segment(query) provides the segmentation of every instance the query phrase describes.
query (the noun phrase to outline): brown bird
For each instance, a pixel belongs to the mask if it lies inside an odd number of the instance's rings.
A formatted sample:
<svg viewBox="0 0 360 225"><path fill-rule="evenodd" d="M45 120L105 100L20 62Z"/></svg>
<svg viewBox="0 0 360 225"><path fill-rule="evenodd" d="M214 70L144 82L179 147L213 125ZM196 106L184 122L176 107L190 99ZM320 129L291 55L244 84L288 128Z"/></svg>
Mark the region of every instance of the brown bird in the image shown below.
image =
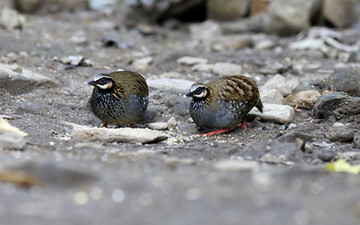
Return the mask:
<svg viewBox="0 0 360 225"><path fill-rule="evenodd" d="M123 125L130 124L131 127L142 118L147 108L149 100L149 93L147 84L144 78L140 74L129 71L118 71L107 74L103 73L95 75L87 84L94 86L94 88L89 102L91 110L94 114L97 117L104 122L104 127L107 127L107 124L112 124Z"/></svg>
<svg viewBox="0 0 360 225"><path fill-rule="evenodd" d="M187 94L188 97L193 97L190 107L190 114L195 123L201 128L214 131L207 133L201 134L201 136L210 136L227 132L233 130L241 123L240 127L243 127L247 131L246 125L250 125L246 121L245 117L250 110L255 106L261 113L263 110L263 104L262 104L257 86L251 79L240 75L236 75L232 76L228 76L205 84L201 83L194 83Z"/></svg>

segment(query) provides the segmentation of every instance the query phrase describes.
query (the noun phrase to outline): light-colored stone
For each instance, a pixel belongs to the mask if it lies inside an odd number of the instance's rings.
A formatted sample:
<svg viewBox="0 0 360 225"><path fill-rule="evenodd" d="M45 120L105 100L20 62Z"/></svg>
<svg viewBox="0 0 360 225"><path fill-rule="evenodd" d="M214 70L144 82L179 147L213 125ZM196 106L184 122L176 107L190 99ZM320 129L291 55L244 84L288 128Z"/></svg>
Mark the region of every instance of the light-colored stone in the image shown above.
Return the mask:
<svg viewBox="0 0 360 225"><path fill-rule="evenodd" d="M188 66L199 64L205 64L209 61L207 59L203 58L187 56L186 56L179 58L177 61L177 63L185 65L190 65Z"/></svg>
<svg viewBox="0 0 360 225"><path fill-rule="evenodd" d="M273 89L268 89L270 90L261 90L260 93L261 101L264 103L278 104L282 104L284 98L281 93L277 90Z"/></svg>
<svg viewBox="0 0 360 225"><path fill-rule="evenodd" d="M211 1L207 1L207 8L208 18L216 20L233 20L241 18L245 16L249 10L250 5L250 1L248 0L209 0Z"/></svg>
<svg viewBox="0 0 360 225"><path fill-rule="evenodd" d="M191 38L205 45L209 45L210 44L215 40L222 35L222 32L220 26L216 23L212 21L209 20L199 24L194 24L190 26L190 30Z"/></svg>
<svg viewBox="0 0 360 225"><path fill-rule="evenodd" d="M268 12L269 18L266 25L268 32L281 35L289 35L297 33L301 31L310 27L311 20L313 15L318 14L321 8L321 1L317 0L309 0L305 1L301 0L271 0Z"/></svg>
<svg viewBox="0 0 360 225"><path fill-rule="evenodd" d="M14 65L10 64L0 64L0 88L3 88L10 92L10 93L15 94L25 93L36 87L36 86L49 84L52 85L57 85L58 81L49 78L41 74L25 69L17 69L14 72ZM22 72L15 72L20 71Z"/></svg>
<svg viewBox="0 0 360 225"><path fill-rule="evenodd" d="M220 62L215 64L214 63L213 69L213 73L217 74L221 76L234 75L240 75L242 71L242 67L239 65L231 63Z"/></svg>
<svg viewBox="0 0 360 225"><path fill-rule="evenodd" d="M321 96L320 92L317 90L309 90L307 91L303 91L292 94L288 96L283 100L283 104L289 105L294 107L295 106L302 107L300 108L312 109L316 102L318 97Z"/></svg>
<svg viewBox="0 0 360 225"><path fill-rule="evenodd" d="M166 72L161 74L157 77L160 79L180 79L184 76L183 75L177 72Z"/></svg>
<svg viewBox="0 0 360 225"><path fill-rule="evenodd" d="M0 119L0 134L5 133L12 133L22 136L27 136L27 133L26 133L15 127L9 124L5 119L1 118Z"/></svg>
<svg viewBox="0 0 360 225"><path fill-rule="evenodd" d="M258 109L254 107L249 113L249 116L255 116L260 118L265 121L275 122L280 123L292 123L295 118L295 112L293 108L287 105L272 104L268 104L264 103L263 113L261 113Z"/></svg>
<svg viewBox="0 0 360 225"><path fill-rule="evenodd" d="M153 143L162 141L167 139L167 135L163 132L154 130L138 128L126 128L112 129L104 128L88 127L80 125L74 124L68 124L73 126L72 135L73 138L78 138L82 140L89 141L112 142L137 143Z"/></svg>
<svg viewBox="0 0 360 225"><path fill-rule="evenodd" d="M194 82L193 81L178 79L158 79L156 80L147 80L147 83L149 87L157 88L162 89L170 90L179 92L187 92L191 86Z"/></svg>
<svg viewBox="0 0 360 225"><path fill-rule="evenodd" d="M302 50L313 50L320 49L326 46L325 45L323 38L313 38L311 39L306 39L298 41L293 42L289 44L289 48L293 49Z"/></svg>
<svg viewBox="0 0 360 225"><path fill-rule="evenodd" d="M334 128L344 127L345 125L344 124L339 122L335 122L333 125Z"/></svg>
<svg viewBox="0 0 360 225"><path fill-rule="evenodd" d="M229 35L227 36L223 36L216 40L212 47L212 49L216 51L231 50L236 50L247 47L248 47L254 44L250 35Z"/></svg>
<svg viewBox="0 0 360 225"><path fill-rule="evenodd" d="M285 79L285 77L281 75L277 74L271 78L261 87L260 91L269 90L274 90L272 89L279 90L282 95L285 96L286 96L292 93L292 92L299 84L299 82L297 78L287 79Z"/></svg>
<svg viewBox="0 0 360 225"><path fill-rule="evenodd" d="M171 117L168 121L167 123L168 125L169 130L170 129L174 129L176 127L177 123L175 117Z"/></svg>
<svg viewBox="0 0 360 225"><path fill-rule="evenodd" d="M259 165L256 161L252 161L234 160L224 160L215 163L214 166L216 169L224 171L236 171L241 172L252 171L258 168L259 166Z"/></svg>
<svg viewBox="0 0 360 225"><path fill-rule="evenodd" d="M148 126L150 129L157 130L166 130L168 127L168 123L164 122L155 122L153 123L149 123Z"/></svg>
<svg viewBox="0 0 360 225"><path fill-rule="evenodd" d="M355 5L356 5L358 1L356 0L324 0L323 7L323 14L326 19L330 22L337 27L344 27L350 24L356 15L356 9Z"/></svg>
<svg viewBox="0 0 360 225"><path fill-rule="evenodd" d="M22 149L25 147L26 143L23 135L17 133L7 132L5 133L0 133L0 149L8 149L13 150L11 149L18 150Z"/></svg>
<svg viewBox="0 0 360 225"><path fill-rule="evenodd" d="M1 25L5 27L6 29L11 30L17 28L21 29L23 24L25 21L25 17L19 15L17 11L13 9L8 8L4 8L1 13L0 21Z"/></svg>
<svg viewBox="0 0 360 225"><path fill-rule="evenodd" d="M143 70L147 69L152 62L153 62L153 58L150 56L146 57L140 58L139 59L135 59L133 63L132 62L132 67L133 67L137 70Z"/></svg>
<svg viewBox="0 0 360 225"><path fill-rule="evenodd" d="M255 49L259 50L270 49L274 47L275 47L275 45L274 41L273 41L269 39L262 39L264 40L260 40L257 42L256 43L254 47Z"/></svg>
<svg viewBox="0 0 360 225"><path fill-rule="evenodd" d="M214 66L213 64L196 64L198 65L194 65L191 70L194 71L207 72L211 72L213 70Z"/></svg>

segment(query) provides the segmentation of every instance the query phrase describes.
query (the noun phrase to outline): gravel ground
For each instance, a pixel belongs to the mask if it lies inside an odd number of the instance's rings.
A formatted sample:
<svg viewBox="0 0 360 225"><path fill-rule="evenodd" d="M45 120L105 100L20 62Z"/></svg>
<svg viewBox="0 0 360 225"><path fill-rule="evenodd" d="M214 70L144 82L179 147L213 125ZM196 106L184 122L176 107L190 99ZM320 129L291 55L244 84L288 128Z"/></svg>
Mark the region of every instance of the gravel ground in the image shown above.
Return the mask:
<svg viewBox="0 0 360 225"><path fill-rule="evenodd" d="M90 127L101 127L101 122L90 113L87 103L92 89L85 83L97 73L122 69L132 70L140 73L148 80L163 78L161 74L175 71L178 79L207 82L220 76L211 72L193 71L191 66L178 64L176 60L184 56L207 58L210 63L227 62L242 66L243 73L254 78L260 88L278 72L287 79L294 78L301 83L322 81L332 71L339 67L359 69L359 63L350 63L338 56L327 55L319 50L302 50L287 48L288 44L302 39L301 35L289 38L279 38L262 34L248 35L254 39L261 37L267 40L276 40L272 49L257 49L250 45L240 49L231 46L220 51L208 50L217 45L207 43L199 44L189 32L189 24L182 24L176 29L149 26L155 33L145 35L139 32L140 28L127 29L118 21L99 12L84 11L76 13L60 13L52 15L28 16L21 31L0 30L0 53L2 63L15 63L22 68L47 76L51 81L43 85L28 85L17 91L5 87L0 90L0 114L14 116L13 120L7 120L10 124L29 134L24 149L20 151L3 149L0 153L1 160L0 169L15 171L25 171L36 179L35 184L28 188L5 182L0 183L0 224L16 224L214 224L360 224L360 178L355 175L328 172L325 168L328 162L342 157L354 164L360 163L359 140L360 116L356 115L344 116L336 121L345 125L347 131L351 131L355 141L341 142L336 139L332 141L325 135L334 126L334 120L315 118L311 108L295 112L294 126L255 119L247 132L240 128L230 133L207 138L192 137L197 131L195 124L189 121L190 116L187 110L189 99L183 98L184 91L150 87L150 101L147 120L136 125L143 128L150 122L166 122L173 116L177 122L175 128L163 131L168 136L167 140L157 143L144 144L91 142L72 137L72 123ZM81 65L77 66L65 65L63 58L71 55L80 55L92 61L92 66ZM103 47L103 38L113 38L120 41L124 48ZM347 29L344 33L344 43L350 45L360 31ZM150 64L137 61L145 57L153 57ZM306 141L307 147L295 142L296 137ZM324 85L321 90L330 89Z"/></svg>

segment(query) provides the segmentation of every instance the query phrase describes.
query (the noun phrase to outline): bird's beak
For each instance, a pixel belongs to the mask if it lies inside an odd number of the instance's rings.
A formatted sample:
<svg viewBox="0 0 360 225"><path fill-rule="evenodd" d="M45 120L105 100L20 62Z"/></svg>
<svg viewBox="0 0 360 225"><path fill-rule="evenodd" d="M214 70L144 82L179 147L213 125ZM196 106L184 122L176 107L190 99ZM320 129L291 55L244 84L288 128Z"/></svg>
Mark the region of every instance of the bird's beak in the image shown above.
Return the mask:
<svg viewBox="0 0 360 225"><path fill-rule="evenodd" d="M186 97L193 97L193 94L190 90L186 95Z"/></svg>
<svg viewBox="0 0 360 225"><path fill-rule="evenodd" d="M96 86L96 85L95 81L91 80L87 83L89 85Z"/></svg>

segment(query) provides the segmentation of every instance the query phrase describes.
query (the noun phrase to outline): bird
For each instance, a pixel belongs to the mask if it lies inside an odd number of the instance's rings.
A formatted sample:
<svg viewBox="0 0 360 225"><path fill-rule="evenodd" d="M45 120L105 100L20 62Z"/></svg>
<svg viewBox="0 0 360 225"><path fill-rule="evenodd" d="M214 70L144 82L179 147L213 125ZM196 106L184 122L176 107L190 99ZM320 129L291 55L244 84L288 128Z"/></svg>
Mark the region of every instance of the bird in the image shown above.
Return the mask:
<svg viewBox="0 0 360 225"><path fill-rule="evenodd" d="M186 95L188 97L192 97L189 110L193 120L200 128L213 131L206 133L200 134L200 136L210 136L227 132L233 130L237 127L243 127L246 132L247 130L246 125L250 125L245 118L248 113L254 106L261 112L263 112L263 107L257 85L254 81L247 77L240 75L235 75L231 76L226 76L217 80L212 81L206 84L198 82L193 84Z"/></svg>
<svg viewBox="0 0 360 225"><path fill-rule="evenodd" d="M100 73L95 75L87 84L94 86L89 102L92 113L102 121L105 128L109 124L115 124L119 126L130 124L131 129L135 123L142 119L149 103L149 90L146 81L143 76L135 72L129 71L117 71L109 73Z"/></svg>

